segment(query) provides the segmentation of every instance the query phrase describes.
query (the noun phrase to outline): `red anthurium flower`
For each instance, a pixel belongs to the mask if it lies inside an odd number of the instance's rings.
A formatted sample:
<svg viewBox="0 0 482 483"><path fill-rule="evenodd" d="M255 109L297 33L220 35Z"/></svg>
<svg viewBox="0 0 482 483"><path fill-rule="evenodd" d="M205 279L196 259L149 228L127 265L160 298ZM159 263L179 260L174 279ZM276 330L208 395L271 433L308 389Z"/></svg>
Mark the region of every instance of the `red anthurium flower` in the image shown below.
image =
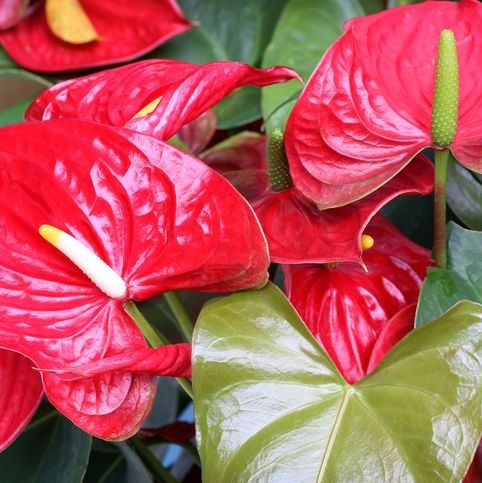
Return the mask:
<svg viewBox="0 0 482 483"><path fill-rule="evenodd" d="M125 438L136 431L149 410L155 390L155 378L149 374L189 375L191 350L187 344L172 345L150 350L137 326L123 308L129 299L143 300L166 291L186 288L213 291L232 291L263 284L267 278L268 257L266 243L258 222L249 205L224 178L193 157L154 138L124 129L73 119L64 119L5 127L0 130L0 245L0 348L23 354L41 369L45 394L59 410L87 432L102 438L115 440ZM77 378L68 378L57 372L75 373Z"/></svg>
<svg viewBox="0 0 482 483"><path fill-rule="evenodd" d="M303 263L324 263L340 261L362 262L362 236L369 221L384 205L394 198L403 194L429 194L433 189L433 165L424 155L418 155L416 159L405 169L386 184L373 193L360 200L349 205L322 211L293 187L277 191L272 189L258 190L262 194L257 193L249 198L267 237L270 253L270 257L273 262L290 264Z"/></svg>
<svg viewBox="0 0 482 483"><path fill-rule="evenodd" d="M133 2L126 0L47 0L43 2L38 2L30 14L21 20L13 27L0 33L0 43L14 60L27 69L44 72L53 72L82 69L117 63L134 59L146 53L175 35L187 30L191 27L190 23L184 18L175 0L140 0ZM21 14L17 14L19 6L14 0L9 0L14 11L9 14L10 22L5 21L4 28L20 19Z"/></svg>
<svg viewBox="0 0 482 483"><path fill-rule="evenodd" d="M159 139L168 140L183 127L195 119L235 89L248 84L259 87L300 78L296 72L286 67L273 67L265 69L257 69L245 64L234 62L217 62L201 65L161 59L139 62L61 83L54 86L41 93L33 102L26 113L26 120L43 120L70 117L92 120L105 124L125 127L147 134L153 135Z"/></svg>
<svg viewBox="0 0 482 483"><path fill-rule="evenodd" d="M294 183L303 194L324 208L343 205L361 198L385 183L408 164L421 149L432 146L437 149L448 146L458 160L470 169L482 171L482 137L479 132L482 119L482 83L478 82L480 68L478 60L482 54L482 36L479 29L482 19L482 5L476 0L464 0L460 2L434 1L392 9L373 15L354 19L346 24L344 34L325 54L296 104L287 124L286 135L287 152ZM454 32L457 52L459 87L457 91L457 80L453 79L452 92L445 92L455 104L454 137L439 143L432 132L432 118L439 39L441 32L448 29ZM457 60L452 59L455 73Z"/></svg>
<svg viewBox="0 0 482 483"><path fill-rule="evenodd" d="M357 264L343 263L335 266L325 265L284 265L286 291L289 298L311 332L324 347L348 382L352 383L370 372L394 344L413 328L415 305L426 270L430 263L430 252L407 239L392 224L377 215L368 226L366 231L375 241L373 248L363 253L367 271Z"/></svg>
<svg viewBox="0 0 482 483"><path fill-rule="evenodd" d="M41 400L43 393L41 378L39 372L32 369L32 362L22 355L15 352L4 350L0 350L0 379L2 382L2 390L0 393L0 451L6 448L19 434L27 424L37 408Z"/></svg>

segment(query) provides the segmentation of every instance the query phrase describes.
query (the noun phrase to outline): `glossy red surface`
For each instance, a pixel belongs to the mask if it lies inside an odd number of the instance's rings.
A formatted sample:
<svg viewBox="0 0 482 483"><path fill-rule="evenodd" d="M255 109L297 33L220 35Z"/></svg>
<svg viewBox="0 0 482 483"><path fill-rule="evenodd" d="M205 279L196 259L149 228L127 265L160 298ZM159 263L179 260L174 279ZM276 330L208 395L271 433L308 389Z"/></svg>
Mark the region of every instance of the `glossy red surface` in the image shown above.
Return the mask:
<svg viewBox="0 0 482 483"><path fill-rule="evenodd" d="M407 316L413 322L413 311L406 309L402 314L396 315L403 309L417 302L420 287L430 262L430 252L406 239L393 225L377 215L368 226L366 232L375 239L375 246L364 253L363 258L367 271L357 264L343 263L333 268L322 265L284 265L286 293L311 332L326 350L348 382L352 383L365 375L407 330Z"/></svg>
<svg viewBox="0 0 482 483"><path fill-rule="evenodd" d="M199 65L167 60L150 60L136 63L58 84L40 94L32 103L26 113L26 120L42 120L66 117L73 117L97 121L107 124L126 127L139 132L153 135L159 139L168 140L184 126L197 118L235 89L248 84L259 87L300 78L296 72L286 67L274 67L263 69L256 69L246 64L235 62L216 62L203 65ZM143 117L133 118L145 105L160 97L162 98L155 110Z"/></svg>
<svg viewBox="0 0 482 483"><path fill-rule="evenodd" d="M361 262L362 254L360 239L372 217L387 203L394 198L403 194L429 194L433 189L433 165L425 156L419 155L409 166L387 183L371 194L349 205L321 211L294 187L283 191L276 192L269 189L250 199L267 238L272 262L281 263L324 263L338 261Z"/></svg>
<svg viewBox="0 0 482 483"><path fill-rule="evenodd" d="M69 260L39 235L38 228L43 223L50 224L74 236L106 262L128 285L127 297L139 300L170 290L185 288L214 291L230 291L263 284L267 278L268 256L266 242L251 207L226 180L200 161L158 140L129 131L79 120L66 119L8 126L0 130L0 159L3 167L0 176L0 347L26 354L39 368L58 370L91 363L129 351L144 350L147 345L137 326L123 310L123 301L108 298ZM87 432L105 439L123 439L135 433L150 408L155 389L155 378L148 374L127 371L107 373L69 382L54 373L42 373L44 388L49 399L59 410Z"/></svg>
<svg viewBox="0 0 482 483"><path fill-rule="evenodd" d="M0 8L0 29L5 29L10 27L14 25L19 22L22 17L26 12L28 5L28 0L2 0Z"/></svg>
<svg viewBox="0 0 482 483"><path fill-rule="evenodd" d="M2 388L0 392L0 451L4 450L10 443L14 441L19 434L28 423L40 403L43 393L42 383L39 372L34 370L32 362L28 359L20 354L10 351L4 350L0 350L0 379L2 383Z"/></svg>
<svg viewBox="0 0 482 483"><path fill-rule="evenodd" d="M466 0L461 2L434 1L391 9L374 15L354 19L345 24L345 33L327 52L314 72L297 102L287 123L286 136L286 147L294 184L304 195L325 208L343 205L361 198L385 183L405 166L422 148L431 146L431 118L438 40L442 29L451 29L455 34L458 49L460 90L458 124L455 139L450 147L458 160L469 168L478 171L482 171L482 139L478 130L482 119L482 85L479 74L480 67L478 60L482 54L482 36L479 31L482 20L482 4Z"/></svg>
<svg viewBox="0 0 482 483"><path fill-rule="evenodd" d="M11 57L20 65L30 70L45 72L54 72L89 68L131 60L146 53L175 35L187 30L191 27L189 21L184 18L175 0L139 0L135 2L127 0L82 0L81 4L100 37L99 40L81 45L74 45L58 39L51 31L47 23L43 2L38 2L32 13L13 27L0 33L0 43Z"/></svg>

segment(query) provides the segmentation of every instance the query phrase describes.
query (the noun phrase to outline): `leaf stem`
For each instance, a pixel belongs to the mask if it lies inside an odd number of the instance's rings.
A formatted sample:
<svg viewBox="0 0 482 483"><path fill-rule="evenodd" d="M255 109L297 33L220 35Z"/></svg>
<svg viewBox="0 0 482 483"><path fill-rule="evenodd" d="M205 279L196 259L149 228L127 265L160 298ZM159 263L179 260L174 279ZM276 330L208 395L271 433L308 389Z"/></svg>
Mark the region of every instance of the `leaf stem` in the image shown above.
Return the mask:
<svg viewBox="0 0 482 483"><path fill-rule="evenodd" d="M434 155L435 162L434 195L434 257L438 268L447 268L446 226L446 196L447 174L447 170L449 154L449 150L435 150Z"/></svg>
<svg viewBox="0 0 482 483"><path fill-rule="evenodd" d="M169 340L161 334L159 334L145 318L133 300L128 300L124 305L124 309L136 323L151 347L156 348L168 344ZM193 392L191 383L188 379L180 378L176 378L177 382L190 398L193 399Z"/></svg>
<svg viewBox="0 0 482 483"><path fill-rule="evenodd" d="M170 309L174 316L177 325L182 335L186 341L190 341L192 337L193 328L193 324L191 319L189 315L182 304L178 296L175 292L164 292L164 297Z"/></svg>
<svg viewBox="0 0 482 483"><path fill-rule="evenodd" d="M134 436L129 439L135 451L146 467L158 481L166 483L178 483L177 481L171 474L158 460L143 441L138 436Z"/></svg>

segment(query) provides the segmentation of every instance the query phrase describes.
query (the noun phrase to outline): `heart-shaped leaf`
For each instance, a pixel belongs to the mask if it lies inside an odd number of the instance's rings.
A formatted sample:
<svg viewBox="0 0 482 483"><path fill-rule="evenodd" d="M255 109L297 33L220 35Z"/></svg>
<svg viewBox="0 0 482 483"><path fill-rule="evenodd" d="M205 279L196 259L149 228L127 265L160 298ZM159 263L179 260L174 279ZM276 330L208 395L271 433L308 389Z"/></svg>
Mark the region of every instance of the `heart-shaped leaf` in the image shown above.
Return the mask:
<svg viewBox="0 0 482 483"><path fill-rule="evenodd" d="M330 45L342 34L342 23L351 18L364 14L357 0L326 0L315 2L311 0L289 0L285 7L277 24L272 39L265 52L263 59L263 65L287 65L293 67L306 80ZM299 84L294 81L282 86L265 88L262 93L262 106L263 116L270 130L274 128L283 126L301 90Z"/></svg>
<svg viewBox="0 0 482 483"><path fill-rule="evenodd" d="M428 268L428 274L422 286L416 316L416 326L420 326L442 314L458 301L469 300L482 303L482 233L465 229L450 221L447 232L448 254L448 269Z"/></svg>
<svg viewBox="0 0 482 483"><path fill-rule="evenodd" d="M411 333L390 352L374 372L353 385L347 384L280 291L271 284L260 291L239 293L209 304L202 311L195 330L193 363L196 419L204 482L283 481L323 482L350 481L461 481L474 452L482 429L481 405L482 401L482 306L469 302L462 302L437 320Z"/></svg>

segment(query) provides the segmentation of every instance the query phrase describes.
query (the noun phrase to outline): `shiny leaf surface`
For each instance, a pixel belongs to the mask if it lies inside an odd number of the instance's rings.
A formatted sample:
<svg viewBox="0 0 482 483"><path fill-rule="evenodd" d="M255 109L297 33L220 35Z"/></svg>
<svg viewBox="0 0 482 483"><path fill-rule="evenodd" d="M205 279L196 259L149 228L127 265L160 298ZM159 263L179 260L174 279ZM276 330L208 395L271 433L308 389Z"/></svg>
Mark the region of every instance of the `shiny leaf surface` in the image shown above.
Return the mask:
<svg viewBox="0 0 482 483"><path fill-rule="evenodd" d="M263 56L263 66L279 64L291 66L297 70L304 79L308 78L325 50L331 45L342 32L342 25L346 20L363 14L363 11L356 0L348 2L341 0L325 0L317 2L310 0L289 0L286 5L274 32L273 37ZM289 114L300 91L300 86L294 82L281 86L273 86L265 89L262 93L262 107L264 120L269 119L268 126L270 130L276 127L283 127Z"/></svg>
<svg viewBox="0 0 482 483"><path fill-rule="evenodd" d="M461 300L469 300L482 303L482 233L465 229L452 222L448 226L447 234L448 250L448 265L447 269L432 268L428 270L428 275L424 282L421 290L416 319L416 325L420 326L437 317L457 302Z"/></svg>
<svg viewBox="0 0 482 483"><path fill-rule="evenodd" d="M203 310L196 326L194 341L194 371L195 409L204 481L232 482L282 480L323 482L350 481L456 481L462 478L474 452L482 429L481 404L482 306L464 301L440 318L410 334L392 350L375 371L354 385L348 385L279 290L271 285L260 291L236 294L207 305Z"/></svg>
<svg viewBox="0 0 482 483"><path fill-rule="evenodd" d="M13 27L0 33L0 43L12 58L20 65L30 70L45 72L55 72L80 69L105 65L131 60L146 53L173 36L190 28L190 23L183 17L179 8L174 0L141 0L134 4L127 0L104 0L100 2L93 0L82 0L81 5L87 17L99 35L99 39L83 45L76 45L65 42L53 35L48 23L43 3L36 5L32 13ZM63 33L66 27L70 29L70 22L63 22Z"/></svg>

